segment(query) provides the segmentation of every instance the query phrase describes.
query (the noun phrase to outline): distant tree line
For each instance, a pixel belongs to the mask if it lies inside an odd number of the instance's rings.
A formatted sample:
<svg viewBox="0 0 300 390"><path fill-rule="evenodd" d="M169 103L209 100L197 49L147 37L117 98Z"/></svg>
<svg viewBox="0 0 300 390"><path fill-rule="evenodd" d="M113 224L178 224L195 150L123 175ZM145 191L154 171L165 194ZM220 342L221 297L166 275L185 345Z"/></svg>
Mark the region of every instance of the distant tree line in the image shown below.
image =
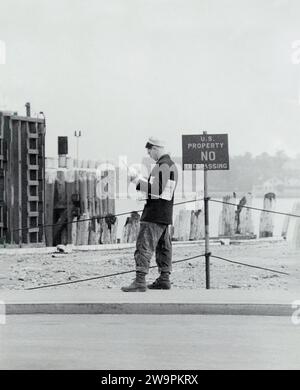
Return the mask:
<svg viewBox="0 0 300 390"><path fill-rule="evenodd" d="M268 180L276 178L283 181L294 178L300 180L300 155L295 158L291 158L283 151L279 151L274 155L270 155L266 152L254 157L251 153L245 153L244 155L236 156L230 158L230 171L210 171L208 177L210 189L212 191L251 191L255 185L260 185Z"/></svg>

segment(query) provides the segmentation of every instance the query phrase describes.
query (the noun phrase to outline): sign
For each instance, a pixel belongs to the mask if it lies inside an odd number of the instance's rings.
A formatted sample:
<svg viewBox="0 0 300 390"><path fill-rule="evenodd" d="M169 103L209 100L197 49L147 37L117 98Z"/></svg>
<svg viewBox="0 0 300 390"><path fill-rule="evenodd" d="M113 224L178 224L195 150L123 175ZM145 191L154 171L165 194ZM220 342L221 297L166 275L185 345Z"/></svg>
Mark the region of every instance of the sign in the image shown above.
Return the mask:
<svg viewBox="0 0 300 390"><path fill-rule="evenodd" d="M183 170L229 170L228 136L228 134L204 134L202 135L182 135L182 158Z"/></svg>
<svg viewBox="0 0 300 390"><path fill-rule="evenodd" d="M59 136L58 139L58 155L67 155L68 153L68 137L66 136Z"/></svg>

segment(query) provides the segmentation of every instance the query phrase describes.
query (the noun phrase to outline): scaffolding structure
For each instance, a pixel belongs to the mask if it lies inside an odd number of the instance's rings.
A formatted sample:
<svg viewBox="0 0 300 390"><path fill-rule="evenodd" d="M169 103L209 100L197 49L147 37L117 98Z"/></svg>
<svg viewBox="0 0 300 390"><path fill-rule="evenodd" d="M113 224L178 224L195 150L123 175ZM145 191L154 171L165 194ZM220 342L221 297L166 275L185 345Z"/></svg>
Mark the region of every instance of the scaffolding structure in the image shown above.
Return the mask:
<svg viewBox="0 0 300 390"><path fill-rule="evenodd" d="M27 116L23 117L10 112L0 112L0 238L2 243L23 245L24 244L36 244L45 242L44 229L38 226L44 224L45 187L45 123L44 119Z"/></svg>

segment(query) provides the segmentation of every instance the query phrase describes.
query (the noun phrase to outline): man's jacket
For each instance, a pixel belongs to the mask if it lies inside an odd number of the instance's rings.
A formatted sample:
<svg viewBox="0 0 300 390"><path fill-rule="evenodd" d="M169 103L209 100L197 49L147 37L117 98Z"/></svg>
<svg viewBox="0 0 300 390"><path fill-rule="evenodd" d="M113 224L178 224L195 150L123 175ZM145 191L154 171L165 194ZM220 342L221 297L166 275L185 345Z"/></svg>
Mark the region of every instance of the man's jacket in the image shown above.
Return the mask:
<svg viewBox="0 0 300 390"><path fill-rule="evenodd" d="M165 154L159 159L153 169L148 179L140 179L137 185L137 190L144 192L146 195L147 200L142 214L141 221L158 223L161 224L169 225L173 223L172 219L173 213L174 193L178 179L178 171L174 163L171 159L169 155Z"/></svg>

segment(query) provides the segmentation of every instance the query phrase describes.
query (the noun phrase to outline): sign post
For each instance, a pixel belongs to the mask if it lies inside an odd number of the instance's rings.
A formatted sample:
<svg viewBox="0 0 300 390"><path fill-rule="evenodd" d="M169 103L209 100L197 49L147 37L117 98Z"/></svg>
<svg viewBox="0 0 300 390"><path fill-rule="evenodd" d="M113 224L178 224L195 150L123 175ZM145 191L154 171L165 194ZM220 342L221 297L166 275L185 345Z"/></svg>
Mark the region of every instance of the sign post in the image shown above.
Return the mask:
<svg viewBox="0 0 300 390"><path fill-rule="evenodd" d="M204 170L204 207L205 229L205 263L206 285L206 289L210 289L210 255L211 257L209 241L209 206L208 185L208 170L229 170L228 136L227 134L218 134L208 135L205 130L202 135L183 135L182 138L183 162L183 170Z"/></svg>
<svg viewBox="0 0 300 390"><path fill-rule="evenodd" d="M208 187L208 181L207 183L208 172L207 168L204 167L204 209L205 231L205 263L206 285L206 289L210 289L210 263L209 232L209 208ZM203 132L204 135L206 135L206 132Z"/></svg>

